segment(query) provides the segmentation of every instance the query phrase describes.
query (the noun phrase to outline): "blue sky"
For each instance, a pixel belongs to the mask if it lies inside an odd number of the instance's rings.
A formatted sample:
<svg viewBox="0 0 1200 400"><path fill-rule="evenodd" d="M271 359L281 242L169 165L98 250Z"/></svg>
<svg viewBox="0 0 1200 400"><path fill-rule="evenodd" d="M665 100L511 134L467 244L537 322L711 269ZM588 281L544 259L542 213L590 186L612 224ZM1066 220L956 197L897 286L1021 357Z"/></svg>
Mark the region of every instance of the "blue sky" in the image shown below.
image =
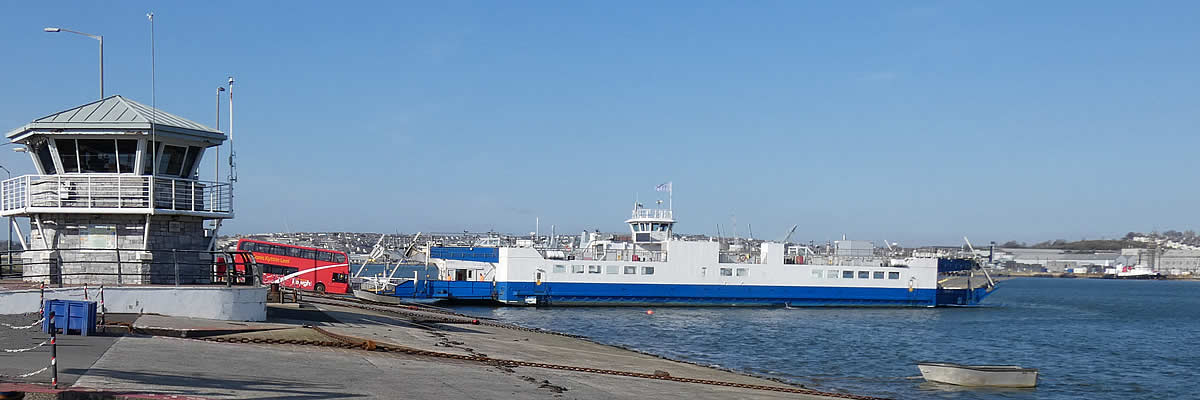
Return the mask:
<svg viewBox="0 0 1200 400"><path fill-rule="evenodd" d="M212 125L215 87L236 76L236 132L240 175L236 215L224 232L303 231L532 231L535 217L565 233L593 229L620 231L635 196L648 203L656 184L673 180L680 233L713 233L718 223L726 233L735 218L743 236L749 223L757 237L778 238L793 224L799 224L795 238L821 241L841 236L924 244L956 244L965 235L978 242L1112 237L1135 231L1196 228L1200 107L1199 2L752 2L492 2L376 3L280 2L138 3L13 2L0 15L0 47L5 95L0 97L0 126L5 132L40 116L95 100L98 94L95 40L41 29L54 25L105 36L106 91L150 104L149 11L156 12L158 107ZM17 174L33 172L27 156L5 151L0 162ZM211 152L202 179L211 178Z"/></svg>

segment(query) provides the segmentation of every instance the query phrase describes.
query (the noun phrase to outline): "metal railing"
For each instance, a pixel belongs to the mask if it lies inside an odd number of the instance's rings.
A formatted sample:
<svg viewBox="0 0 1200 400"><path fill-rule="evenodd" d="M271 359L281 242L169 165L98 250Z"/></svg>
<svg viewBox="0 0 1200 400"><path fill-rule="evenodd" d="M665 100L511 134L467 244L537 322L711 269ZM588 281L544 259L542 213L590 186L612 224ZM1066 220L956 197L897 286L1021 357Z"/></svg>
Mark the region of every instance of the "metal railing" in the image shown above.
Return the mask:
<svg viewBox="0 0 1200 400"><path fill-rule="evenodd" d="M101 249L60 249L53 250L58 256L50 258L45 257L52 250L0 250L0 279L7 279L42 282L52 285L95 283L132 285L144 284L157 285L251 285L258 286L262 284L262 270L251 253L240 251L199 251L195 250L155 249L150 250L113 248ZM152 260L146 261L133 255L139 253L152 253ZM100 260L95 255L113 255ZM77 259L63 259L68 254ZM80 256L86 252L88 257Z"/></svg>
<svg viewBox="0 0 1200 400"><path fill-rule="evenodd" d="M232 213L232 186L228 183L174 178L116 174L65 174L61 175L27 175L4 180L0 186L0 215L13 215L31 212L32 210L66 212L70 210L88 211L105 210L164 210L201 213Z"/></svg>
<svg viewBox="0 0 1200 400"><path fill-rule="evenodd" d="M667 261L667 251L635 250L618 250L614 249L610 250L597 251L591 248L579 250L571 250L537 249L544 258L556 260L607 261L648 261L663 262Z"/></svg>
<svg viewBox="0 0 1200 400"><path fill-rule="evenodd" d="M642 218L665 219L672 219L673 210L640 208L635 208L632 213L632 218Z"/></svg>

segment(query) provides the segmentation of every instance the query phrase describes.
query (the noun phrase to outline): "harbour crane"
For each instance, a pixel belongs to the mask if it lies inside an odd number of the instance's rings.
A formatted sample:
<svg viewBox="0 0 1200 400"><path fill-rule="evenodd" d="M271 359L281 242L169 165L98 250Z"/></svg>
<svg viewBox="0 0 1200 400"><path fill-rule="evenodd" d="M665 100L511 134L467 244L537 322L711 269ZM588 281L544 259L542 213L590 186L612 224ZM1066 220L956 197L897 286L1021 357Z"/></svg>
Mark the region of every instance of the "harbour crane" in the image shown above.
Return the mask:
<svg viewBox="0 0 1200 400"><path fill-rule="evenodd" d="M799 224L794 224L790 229L788 232L781 241L781 243L785 243L786 244L790 239L797 228Z"/></svg>

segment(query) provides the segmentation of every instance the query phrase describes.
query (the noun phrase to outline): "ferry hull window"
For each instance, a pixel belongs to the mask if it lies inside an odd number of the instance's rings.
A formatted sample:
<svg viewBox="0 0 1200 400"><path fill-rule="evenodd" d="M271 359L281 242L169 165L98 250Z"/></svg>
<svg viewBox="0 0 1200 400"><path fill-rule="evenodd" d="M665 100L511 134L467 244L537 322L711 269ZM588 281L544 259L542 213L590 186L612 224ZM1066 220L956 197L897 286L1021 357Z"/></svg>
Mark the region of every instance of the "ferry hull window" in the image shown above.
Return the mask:
<svg viewBox="0 0 1200 400"><path fill-rule="evenodd" d="M619 274L620 270L620 266L610 265L605 267L606 269L606 273L609 274Z"/></svg>
<svg viewBox="0 0 1200 400"><path fill-rule="evenodd" d="M720 276L731 276L733 275L732 270L731 268L720 268Z"/></svg>
<svg viewBox="0 0 1200 400"><path fill-rule="evenodd" d="M566 266L564 265L554 265L553 268L553 272L556 273L565 273L566 271Z"/></svg>
<svg viewBox="0 0 1200 400"><path fill-rule="evenodd" d="M654 274L655 268L656 267L652 267L646 266L647 267L642 267L642 274L645 275L650 275Z"/></svg>
<svg viewBox="0 0 1200 400"><path fill-rule="evenodd" d="M746 268L737 268L736 272L736 276L743 277L748 276L748 269Z"/></svg>
<svg viewBox="0 0 1200 400"><path fill-rule="evenodd" d="M597 265L589 265L588 268L588 273L594 274L598 274L601 273L601 266Z"/></svg>
<svg viewBox="0 0 1200 400"><path fill-rule="evenodd" d="M636 274L637 268L636 266L625 266L624 269L624 274Z"/></svg>
<svg viewBox="0 0 1200 400"><path fill-rule="evenodd" d="M898 272L888 272L888 279L900 279L900 273Z"/></svg>
<svg viewBox="0 0 1200 400"><path fill-rule="evenodd" d="M814 278L818 278L818 279L823 277L823 270L819 269L813 269L812 272L812 277Z"/></svg>
<svg viewBox="0 0 1200 400"><path fill-rule="evenodd" d="M870 277L870 272L868 271L859 271L858 274L858 278L861 279L869 279Z"/></svg>
<svg viewBox="0 0 1200 400"><path fill-rule="evenodd" d="M585 270L583 265L572 265L572 272L575 273L580 274L584 273Z"/></svg>
<svg viewBox="0 0 1200 400"><path fill-rule="evenodd" d="M839 271L837 270L828 270L828 274L827 277L833 279L834 279L838 278L839 274Z"/></svg>
<svg viewBox="0 0 1200 400"><path fill-rule="evenodd" d="M873 274L873 279L884 279L884 277L885 273L882 271L875 271Z"/></svg>
<svg viewBox="0 0 1200 400"><path fill-rule="evenodd" d="M842 274L842 278L849 279L853 279L854 277L854 271L843 271Z"/></svg>

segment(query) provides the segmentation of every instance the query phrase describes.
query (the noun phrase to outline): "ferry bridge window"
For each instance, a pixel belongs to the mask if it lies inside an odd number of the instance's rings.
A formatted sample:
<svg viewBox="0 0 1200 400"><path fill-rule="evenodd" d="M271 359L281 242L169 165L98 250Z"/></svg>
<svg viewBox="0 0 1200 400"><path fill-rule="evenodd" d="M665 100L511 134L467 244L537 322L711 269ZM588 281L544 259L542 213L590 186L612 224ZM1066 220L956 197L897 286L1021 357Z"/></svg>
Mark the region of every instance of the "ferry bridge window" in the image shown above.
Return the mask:
<svg viewBox="0 0 1200 400"><path fill-rule="evenodd" d="M733 275L732 270L731 268L720 268L720 276L731 276Z"/></svg>
<svg viewBox="0 0 1200 400"><path fill-rule="evenodd" d="M564 265L554 265L553 268L553 272L556 273L565 273L566 271L566 266Z"/></svg>
<svg viewBox="0 0 1200 400"><path fill-rule="evenodd" d="M620 267L618 266L613 265L609 265L605 267L606 269L606 274L619 274L620 272Z"/></svg>
<svg viewBox="0 0 1200 400"><path fill-rule="evenodd" d="M823 270L819 269L814 269L813 268L812 273L813 278L822 278L823 276Z"/></svg>
<svg viewBox="0 0 1200 400"><path fill-rule="evenodd" d="M842 272L842 278L849 279L853 279L854 277L854 271L850 271L848 270Z"/></svg>
<svg viewBox="0 0 1200 400"><path fill-rule="evenodd" d="M882 271L876 271L874 272L873 273L873 279L884 279L884 277L885 273Z"/></svg>
<svg viewBox="0 0 1200 400"><path fill-rule="evenodd" d="M888 279L900 279L900 273L898 272L888 272Z"/></svg>
<svg viewBox="0 0 1200 400"><path fill-rule="evenodd" d="M869 279L870 277L870 272L868 271L859 271L858 274L858 278L861 279Z"/></svg>
<svg viewBox="0 0 1200 400"><path fill-rule="evenodd" d="M828 270L828 274L827 277L833 279L834 279L838 278L839 272L838 270L834 270L830 269L832 270Z"/></svg>
<svg viewBox="0 0 1200 400"><path fill-rule="evenodd" d="M601 266L597 265L589 265L588 268L588 273L597 274L601 273Z"/></svg>
<svg viewBox="0 0 1200 400"><path fill-rule="evenodd" d="M654 267L644 266L646 267L642 267L642 274L645 275L650 275L654 274Z"/></svg>
<svg viewBox="0 0 1200 400"><path fill-rule="evenodd" d="M55 144L59 153L59 158L62 164L63 172L68 173L79 173L78 155L76 147L76 143L74 139L56 139Z"/></svg>
<svg viewBox="0 0 1200 400"><path fill-rule="evenodd" d="M624 269L624 274L636 274L637 267L635 266L625 266Z"/></svg>
<svg viewBox="0 0 1200 400"><path fill-rule="evenodd" d="M748 269L746 268L737 268L736 272L736 276L738 276L743 277L748 276Z"/></svg>
<svg viewBox="0 0 1200 400"><path fill-rule="evenodd" d="M575 273L584 273L584 266L582 265L572 265L572 272Z"/></svg>

